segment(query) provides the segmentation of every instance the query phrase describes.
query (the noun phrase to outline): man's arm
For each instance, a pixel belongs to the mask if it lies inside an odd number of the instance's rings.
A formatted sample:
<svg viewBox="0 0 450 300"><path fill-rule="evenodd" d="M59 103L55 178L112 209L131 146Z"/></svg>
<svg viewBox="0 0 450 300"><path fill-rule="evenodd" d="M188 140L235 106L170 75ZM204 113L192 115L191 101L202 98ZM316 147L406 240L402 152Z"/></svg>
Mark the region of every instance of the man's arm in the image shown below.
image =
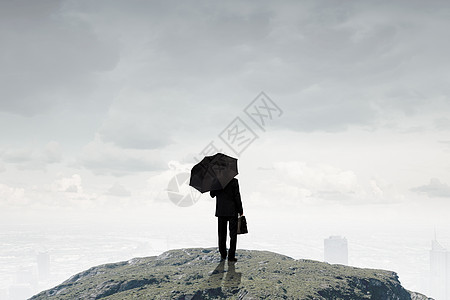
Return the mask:
<svg viewBox="0 0 450 300"><path fill-rule="evenodd" d="M236 182L234 190L234 200L236 204L236 207L238 212L242 217L243 213L243 210L240 193L239 188L239 184L237 179L236 178Z"/></svg>

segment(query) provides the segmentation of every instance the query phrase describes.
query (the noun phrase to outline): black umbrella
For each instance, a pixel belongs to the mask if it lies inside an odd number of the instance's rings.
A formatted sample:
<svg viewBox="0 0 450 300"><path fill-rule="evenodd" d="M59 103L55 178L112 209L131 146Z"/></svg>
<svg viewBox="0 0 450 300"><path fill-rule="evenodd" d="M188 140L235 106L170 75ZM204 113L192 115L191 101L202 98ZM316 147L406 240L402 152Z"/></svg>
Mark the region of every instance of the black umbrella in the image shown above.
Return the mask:
<svg viewBox="0 0 450 300"><path fill-rule="evenodd" d="M207 156L200 162L191 169L190 185L198 190L202 193L213 190L218 190L222 189L238 174L237 165L237 159L221 153L218 153L212 156Z"/></svg>

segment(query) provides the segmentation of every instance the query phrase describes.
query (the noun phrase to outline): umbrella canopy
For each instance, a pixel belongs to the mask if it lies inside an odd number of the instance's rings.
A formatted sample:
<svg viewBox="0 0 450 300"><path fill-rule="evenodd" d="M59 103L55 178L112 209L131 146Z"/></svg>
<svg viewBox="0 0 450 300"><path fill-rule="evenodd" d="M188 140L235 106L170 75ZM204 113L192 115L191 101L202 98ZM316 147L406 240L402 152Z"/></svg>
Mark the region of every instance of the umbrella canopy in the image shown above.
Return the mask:
<svg viewBox="0 0 450 300"><path fill-rule="evenodd" d="M222 189L238 174L237 165L237 159L221 153L218 153L212 156L207 156L200 162L191 169L190 185L198 190L202 193L209 191Z"/></svg>

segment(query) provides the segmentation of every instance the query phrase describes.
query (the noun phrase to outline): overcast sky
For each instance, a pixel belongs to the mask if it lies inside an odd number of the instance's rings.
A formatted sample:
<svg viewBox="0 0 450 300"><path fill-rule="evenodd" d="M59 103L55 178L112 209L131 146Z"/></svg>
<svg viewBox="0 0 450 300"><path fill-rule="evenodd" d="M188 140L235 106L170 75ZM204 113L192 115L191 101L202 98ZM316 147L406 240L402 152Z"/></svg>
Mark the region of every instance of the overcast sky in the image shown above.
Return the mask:
<svg viewBox="0 0 450 300"><path fill-rule="evenodd" d="M245 213L252 214L272 206L316 218L313 212L331 216L338 208L342 218L353 218L356 211L379 222L380 218L410 220L423 219L428 226L449 226L445 211L450 209L450 69L449 52L450 5L445 1L156 1L4 1L0 5L0 217L11 222L39 216L49 217L60 211L81 215L106 208L121 212L131 207L139 208L142 213L172 210L181 215L194 208L181 208L172 204L166 192L169 181L175 175L190 168L211 140L227 154L238 156L218 137L237 116L259 136L239 155L240 181ZM263 91L280 109L262 130L243 111ZM204 195L195 206L213 214L214 206Z"/></svg>

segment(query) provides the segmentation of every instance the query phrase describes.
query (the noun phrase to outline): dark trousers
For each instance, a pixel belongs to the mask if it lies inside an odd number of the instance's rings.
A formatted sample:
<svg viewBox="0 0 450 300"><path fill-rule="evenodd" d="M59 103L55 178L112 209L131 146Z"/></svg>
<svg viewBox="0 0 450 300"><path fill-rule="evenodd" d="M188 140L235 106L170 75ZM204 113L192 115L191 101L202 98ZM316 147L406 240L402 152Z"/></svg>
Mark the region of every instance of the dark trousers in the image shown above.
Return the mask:
<svg viewBox="0 0 450 300"><path fill-rule="evenodd" d="M218 232L219 252L223 258L227 256L226 246L227 234L227 223L229 223L230 239L230 247L228 253L228 258L234 258L235 256L237 240L237 229L238 217L218 217Z"/></svg>

